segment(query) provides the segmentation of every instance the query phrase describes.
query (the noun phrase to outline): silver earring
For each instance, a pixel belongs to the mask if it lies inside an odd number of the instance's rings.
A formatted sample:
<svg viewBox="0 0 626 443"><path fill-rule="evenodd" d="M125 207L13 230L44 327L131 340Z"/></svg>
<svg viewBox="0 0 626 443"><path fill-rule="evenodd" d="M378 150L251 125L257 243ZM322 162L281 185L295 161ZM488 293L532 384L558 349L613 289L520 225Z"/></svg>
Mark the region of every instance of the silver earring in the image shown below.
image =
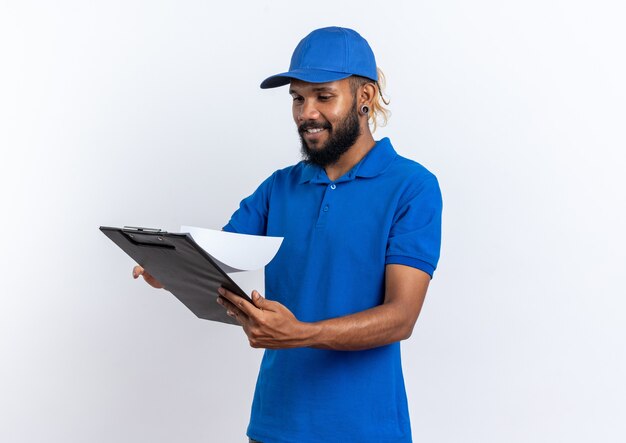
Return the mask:
<svg viewBox="0 0 626 443"><path fill-rule="evenodd" d="M362 105L360 109L361 114L364 115L368 115L369 113L369 107L366 105Z"/></svg>

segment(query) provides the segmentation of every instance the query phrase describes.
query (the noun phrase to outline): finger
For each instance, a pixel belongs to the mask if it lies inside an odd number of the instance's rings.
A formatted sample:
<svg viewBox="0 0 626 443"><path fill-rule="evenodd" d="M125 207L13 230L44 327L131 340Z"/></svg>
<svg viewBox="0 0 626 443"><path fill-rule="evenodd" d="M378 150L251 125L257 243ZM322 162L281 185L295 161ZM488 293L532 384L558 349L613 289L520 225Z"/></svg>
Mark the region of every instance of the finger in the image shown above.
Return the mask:
<svg viewBox="0 0 626 443"><path fill-rule="evenodd" d="M221 305L223 308L232 313L245 314L239 308L228 299L222 296L218 296L217 301L217 303Z"/></svg>
<svg viewBox="0 0 626 443"><path fill-rule="evenodd" d="M257 291L255 289L252 293L252 298L254 306L262 310L274 310L276 309L272 309L272 304L275 303L267 299L260 295L261 294Z"/></svg>
<svg viewBox="0 0 626 443"><path fill-rule="evenodd" d="M222 287L217 289L221 296L235 306L241 311L248 316L251 316L257 308L249 302L243 298L229 291Z"/></svg>
<svg viewBox="0 0 626 443"><path fill-rule="evenodd" d="M133 269L133 278L136 279L141 275L145 281L151 286L155 288L164 288L164 286L155 278L142 267L137 264Z"/></svg>
<svg viewBox="0 0 626 443"><path fill-rule="evenodd" d="M150 285L156 288L163 288L164 286L155 278L150 274L144 271L143 276L144 280Z"/></svg>
<svg viewBox="0 0 626 443"><path fill-rule="evenodd" d="M221 296L217 298L217 303L224 307L226 310L226 314L238 320L242 324L248 320L248 316L236 306L227 299Z"/></svg>
<svg viewBox="0 0 626 443"><path fill-rule="evenodd" d="M252 293L252 299L255 306L261 309L262 309L265 300L260 294L258 291L254 290Z"/></svg>
<svg viewBox="0 0 626 443"><path fill-rule="evenodd" d="M143 274L144 270L141 266L135 265L132 271L133 278L136 279L141 275Z"/></svg>

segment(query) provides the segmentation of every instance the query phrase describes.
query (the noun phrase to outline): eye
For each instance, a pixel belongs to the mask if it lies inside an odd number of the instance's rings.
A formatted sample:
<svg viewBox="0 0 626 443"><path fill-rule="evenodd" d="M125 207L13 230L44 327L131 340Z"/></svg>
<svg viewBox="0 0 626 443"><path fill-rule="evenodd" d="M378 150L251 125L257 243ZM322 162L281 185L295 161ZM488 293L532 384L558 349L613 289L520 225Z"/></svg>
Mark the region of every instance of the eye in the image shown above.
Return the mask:
<svg viewBox="0 0 626 443"><path fill-rule="evenodd" d="M293 95L292 98L294 103L302 103L303 101L303 97L295 95Z"/></svg>
<svg viewBox="0 0 626 443"><path fill-rule="evenodd" d="M329 95L320 95L319 97L318 95L318 100L323 101L327 101L333 98Z"/></svg>

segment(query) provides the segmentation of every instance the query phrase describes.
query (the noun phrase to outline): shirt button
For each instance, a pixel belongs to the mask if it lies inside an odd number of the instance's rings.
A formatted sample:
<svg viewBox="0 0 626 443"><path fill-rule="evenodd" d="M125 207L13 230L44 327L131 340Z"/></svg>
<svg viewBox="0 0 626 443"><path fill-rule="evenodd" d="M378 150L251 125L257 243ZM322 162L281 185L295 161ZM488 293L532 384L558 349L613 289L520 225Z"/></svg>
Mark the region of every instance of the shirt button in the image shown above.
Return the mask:
<svg viewBox="0 0 626 443"><path fill-rule="evenodd" d="M324 212L328 212L329 208L328 206L325 206L323 209Z"/></svg>
<svg viewBox="0 0 626 443"><path fill-rule="evenodd" d="M336 185L335 184L331 184L330 187L332 190L336 189Z"/></svg>

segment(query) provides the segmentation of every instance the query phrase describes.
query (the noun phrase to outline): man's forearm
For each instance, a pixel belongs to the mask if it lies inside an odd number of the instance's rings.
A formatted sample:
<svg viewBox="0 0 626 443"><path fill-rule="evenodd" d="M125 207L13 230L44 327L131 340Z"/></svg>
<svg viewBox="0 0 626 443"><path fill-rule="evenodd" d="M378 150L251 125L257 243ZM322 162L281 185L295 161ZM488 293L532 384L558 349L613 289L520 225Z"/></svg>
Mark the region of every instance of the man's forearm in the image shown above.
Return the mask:
<svg viewBox="0 0 626 443"><path fill-rule="evenodd" d="M220 294L218 301L227 309L227 313L237 319L242 325L252 347L258 348L277 349L300 347L309 347L339 350L360 350L378 347L408 338L411 334L422 307L431 276L422 271L402 265L387 265L386 273L385 299L383 304L354 314L311 323L299 321L287 307L278 302L265 299L255 290L252 294L252 303L222 288L218 290Z"/></svg>
<svg viewBox="0 0 626 443"><path fill-rule="evenodd" d="M311 323L301 323L300 333L303 347L311 347L323 349L346 350L362 350L381 346L406 339L411 335L415 320L398 306L391 304L384 304L365 311L337 318Z"/></svg>

